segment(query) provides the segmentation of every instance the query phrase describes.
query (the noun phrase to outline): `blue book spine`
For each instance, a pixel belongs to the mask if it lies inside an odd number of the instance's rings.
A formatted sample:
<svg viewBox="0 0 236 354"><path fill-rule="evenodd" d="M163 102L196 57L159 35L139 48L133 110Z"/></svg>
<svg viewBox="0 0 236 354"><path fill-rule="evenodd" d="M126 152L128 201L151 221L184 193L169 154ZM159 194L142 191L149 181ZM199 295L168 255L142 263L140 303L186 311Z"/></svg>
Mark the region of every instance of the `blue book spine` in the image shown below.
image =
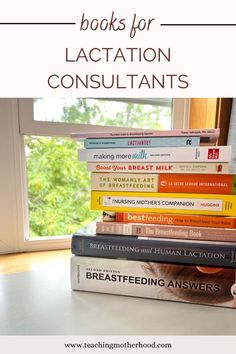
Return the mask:
<svg viewBox="0 0 236 354"><path fill-rule="evenodd" d="M90 139L84 139L84 147L88 149L103 148L124 148L128 147L130 148L151 147L179 147L196 146L200 146L200 137L156 137L158 138L153 137L149 137L145 138L141 137L142 138L112 138Z"/></svg>
<svg viewBox="0 0 236 354"><path fill-rule="evenodd" d="M165 239L146 239L133 236L90 235L76 234L72 238L72 254L79 256L86 256L108 258L122 258L134 260L138 260L158 262L192 264L219 267L236 267L236 243L223 242L193 241Z"/></svg>

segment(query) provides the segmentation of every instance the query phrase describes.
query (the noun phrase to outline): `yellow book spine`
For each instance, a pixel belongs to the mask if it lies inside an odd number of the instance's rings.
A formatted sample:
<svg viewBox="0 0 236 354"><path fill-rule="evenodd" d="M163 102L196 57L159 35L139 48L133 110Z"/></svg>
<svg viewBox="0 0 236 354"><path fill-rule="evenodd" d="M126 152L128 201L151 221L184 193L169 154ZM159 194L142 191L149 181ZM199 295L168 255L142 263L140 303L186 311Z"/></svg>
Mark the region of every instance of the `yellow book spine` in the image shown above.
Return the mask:
<svg viewBox="0 0 236 354"><path fill-rule="evenodd" d="M150 212L182 214L220 215L221 216L236 216L236 195L230 195L207 194L173 193L153 193L119 192L91 191L91 209L96 210L104 210L124 212Z"/></svg>

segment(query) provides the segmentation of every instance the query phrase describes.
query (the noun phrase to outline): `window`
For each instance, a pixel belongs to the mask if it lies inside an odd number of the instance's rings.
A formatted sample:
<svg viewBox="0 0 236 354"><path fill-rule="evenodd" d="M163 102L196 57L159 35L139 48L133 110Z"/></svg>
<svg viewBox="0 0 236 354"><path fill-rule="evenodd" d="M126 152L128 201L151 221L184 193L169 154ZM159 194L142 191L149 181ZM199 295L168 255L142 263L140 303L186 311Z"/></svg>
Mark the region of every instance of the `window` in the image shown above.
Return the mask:
<svg viewBox="0 0 236 354"><path fill-rule="evenodd" d="M59 248L69 247L70 239L69 235L82 225L96 217L97 213L89 210L89 179L85 164L79 164L77 160L77 151L78 145L69 138L70 132L122 130L143 128L156 129L166 129L187 127L188 111L188 100L178 99L108 99L67 99L63 98L53 99L37 98L39 99L1 99L1 105L5 107L6 113L11 123L8 129L12 135L14 151L9 147L9 154L14 160L14 166L11 166L11 173L15 186L15 194L11 193L12 202L16 198L15 209L12 214L14 220L15 230L0 238L0 240L6 240L6 245L12 249L25 250Z"/></svg>
<svg viewBox="0 0 236 354"><path fill-rule="evenodd" d="M35 121L46 121L72 123L113 126L123 126L135 128L141 128L156 129L160 128L165 129L170 129L171 125L172 99L162 99L154 100L148 99L144 100L126 99L120 100L102 99L52 98L40 98L34 100L33 113Z"/></svg>

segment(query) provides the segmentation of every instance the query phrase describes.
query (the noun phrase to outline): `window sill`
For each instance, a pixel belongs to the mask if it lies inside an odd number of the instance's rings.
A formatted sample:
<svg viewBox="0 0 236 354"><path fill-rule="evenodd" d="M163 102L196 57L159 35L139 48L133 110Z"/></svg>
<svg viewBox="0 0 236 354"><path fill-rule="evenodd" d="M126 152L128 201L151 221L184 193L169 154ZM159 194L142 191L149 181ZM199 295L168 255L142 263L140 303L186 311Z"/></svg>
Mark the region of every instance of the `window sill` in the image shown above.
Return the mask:
<svg viewBox="0 0 236 354"><path fill-rule="evenodd" d="M58 266L60 263L68 261L71 255L70 250L58 250L56 251L33 252L25 253L20 253L4 255L0 255L0 275L7 274L12 274L22 272L31 271L39 269Z"/></svg>

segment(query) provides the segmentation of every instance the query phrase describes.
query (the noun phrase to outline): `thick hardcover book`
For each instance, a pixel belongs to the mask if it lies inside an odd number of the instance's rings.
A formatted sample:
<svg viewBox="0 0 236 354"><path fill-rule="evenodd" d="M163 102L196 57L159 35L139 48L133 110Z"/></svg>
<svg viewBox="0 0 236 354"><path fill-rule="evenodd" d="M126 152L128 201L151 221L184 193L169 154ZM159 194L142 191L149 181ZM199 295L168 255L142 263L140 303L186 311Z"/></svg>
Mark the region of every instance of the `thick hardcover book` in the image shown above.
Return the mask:
<svg viewBox="0 0 236 354"><path fill-rule="evenodd" d="M153 224L168 225L191 226L217 228L230 228L228 229L236 228L236 217L227 217L204 215L187 215L163 214L143 212L144 213L132 212L108 212L103 212L103 221L114 221L128 223L140 223Z"/></svg>
<svg viewBox="0 0 236 354"><path fill-rule="evenodd" d="M236 267L236 243L227 242L199 241L164 238L150 238L130 236L108 235L85 234L81 233L73 234L71 247L73 255L110 258L121 258L137 260L160 262L193 264L220 267Z"/></svg>
<svg viewBox="0 0 236 354"><path fill-rule="evenodd" d="M236 216L236 195L204 194L176 193L162 193L128 192L117 192L95 191L91 191L91 209L96 210L106 210L122 212L151 212L164 213L187 214L217 215L226 216Z"/></svg>
<svg viewBox="0 0 236 354"><path fill-rule="evenodd" d="M124 235L137 236L141 237L168 238L200 240L217 241L236 242L236 229L229 229L201 227L183 226L166 225L144 224L133 223L111 222L96 222L96 234Z"/></svg>
<svg viewBox="0 0 236 354"><path fill-rule="evenodd" d="M118 173L92 173L91 178L91 190L110 191L134 191L170 193L207 193L212 194L236 194L236 175L213 175L211 176L203 174L159 174L148 174L150 175L133 173L128 174Z"/></svg>
<svg viewBox="0 0 236 354"><path fill-rule="evenodd" d="M230 166L229 163L113 163L105 163L87 162L87 170L91 172L110 172L133 173L142 173L149 174L156 173L160 174L162 173L175 174L179 173L190 174L228 174L230 170Z"/></svg>
<svg viewBox="0 0 236 354"><path fill-rule="evenodd" d="M73 290L89 291L94 292L138 297L162 300L174 301L236 308L236 298L235 269L229 268L212 268L200 267L193 265L188 265L148 262L90 257L71 256L71 286Z"/></svg>
<svg viewBox="0 0 236 354"><path fill-rule="evenodd" d="M200 146L200 137L151 137L147 138L143 137L138 137L136 138L107 138L89 139L85 139L84 143L84 147L88 149L91 148L126 148L133 147L131 148L148 147L171 147Z"/></svg>
<svg viewBox="0 0 236 354"><path fill-rule="evenodd" d="M169 147L147 148L122 148L108 149L78 149L78 157L79 161L116 162L231 162L231 146L204 147L200 147Z"/></svg>
<svg viewBox="0 0 236 354"><path fill-rule="evenodd" d="M195 137L199 136L202 142L210 144L216 142L219 136L220 130L218 129L190 129L182 130L184 129L174 130L136 130L134 129L130 130L127 128L126 130L117 132L96 132L74 133L71 134L71 138L78 140L82 140L90 138L96 139L101 138L120 138L135 137L133 138L142 137L185 137Z"/></svg>

